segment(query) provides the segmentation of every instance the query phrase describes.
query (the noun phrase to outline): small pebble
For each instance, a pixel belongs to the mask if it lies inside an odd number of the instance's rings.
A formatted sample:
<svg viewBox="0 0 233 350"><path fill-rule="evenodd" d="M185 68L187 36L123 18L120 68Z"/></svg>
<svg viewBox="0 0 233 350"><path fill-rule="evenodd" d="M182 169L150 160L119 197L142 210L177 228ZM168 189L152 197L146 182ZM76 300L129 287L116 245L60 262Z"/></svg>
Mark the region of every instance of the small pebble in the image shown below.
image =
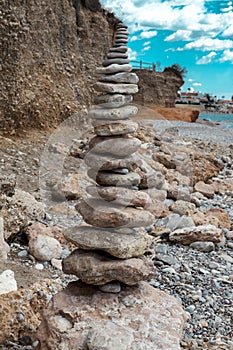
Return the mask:
<svg viewBox="0 0 233 350"><path fill-rule="evenodd" d="M38 262L35 266L35 269L39 270L43 270L44 269L44 265L39 263Z"/></svg>

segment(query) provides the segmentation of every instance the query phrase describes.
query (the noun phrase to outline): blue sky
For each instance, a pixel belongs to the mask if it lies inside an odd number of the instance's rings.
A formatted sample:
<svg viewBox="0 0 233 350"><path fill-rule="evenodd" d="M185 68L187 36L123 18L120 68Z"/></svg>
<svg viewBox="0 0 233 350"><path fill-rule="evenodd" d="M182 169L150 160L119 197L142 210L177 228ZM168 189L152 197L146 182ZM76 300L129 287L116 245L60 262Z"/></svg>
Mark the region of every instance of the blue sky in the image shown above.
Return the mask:
<svg viewBox="0 0 233 350"><path fill-rule="evenodd" d="M113 12L129 26L130 36L128 47L131 59L139 61L161 63L161 68L177 63L187 68L188 72L185 78L185 84L182 88L183 92L188 88L222 97L229 98L233 95L233 0L227 0L119 0L101 0L102 5L109 10Z"/></svg>

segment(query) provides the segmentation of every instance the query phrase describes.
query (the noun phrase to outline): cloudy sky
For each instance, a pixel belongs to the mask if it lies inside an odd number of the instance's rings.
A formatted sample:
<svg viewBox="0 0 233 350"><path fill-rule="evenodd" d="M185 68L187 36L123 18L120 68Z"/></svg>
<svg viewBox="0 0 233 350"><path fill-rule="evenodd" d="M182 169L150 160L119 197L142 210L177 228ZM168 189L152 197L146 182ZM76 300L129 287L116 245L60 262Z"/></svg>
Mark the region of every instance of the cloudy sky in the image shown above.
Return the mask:
<svg viewBox="0 0 233 350"><path fill-rule="evenodd" d="M132 60L147 62L161 63L161 69L172 64L177 63L187 68L188 72L185 78L186 83L182 89L184 91L189 88L208 93L221 97L230 98L233 94L233 0L101 0L102 5L113 12L129 26L130 36L129 49Z"/></svg>

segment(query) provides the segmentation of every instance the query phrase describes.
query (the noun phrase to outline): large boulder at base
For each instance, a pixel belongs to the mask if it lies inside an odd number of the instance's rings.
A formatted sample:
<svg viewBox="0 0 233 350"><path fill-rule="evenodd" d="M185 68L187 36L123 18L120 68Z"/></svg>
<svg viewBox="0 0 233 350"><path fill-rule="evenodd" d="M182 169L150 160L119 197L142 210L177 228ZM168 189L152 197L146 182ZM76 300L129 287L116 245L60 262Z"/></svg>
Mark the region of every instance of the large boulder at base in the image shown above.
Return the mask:
<svg viewBox="0 0 233 350"><path fill-rule="evenodd" d="M122 286L122 290L119 294L109 293L103 293L94 286L89 286L79 281L68 284L67 288L54 296L52 300L43 312L43 320L38 330L37 336L41 344L41 349L46 350L54 349L59 350L67 349L78 350L84 349L95 350L105 349L112 350L180 350L180 340L186 315L178 301L173 297L163 292L152 287L147 282L141 282L136 286L132 287Z"/></svg>

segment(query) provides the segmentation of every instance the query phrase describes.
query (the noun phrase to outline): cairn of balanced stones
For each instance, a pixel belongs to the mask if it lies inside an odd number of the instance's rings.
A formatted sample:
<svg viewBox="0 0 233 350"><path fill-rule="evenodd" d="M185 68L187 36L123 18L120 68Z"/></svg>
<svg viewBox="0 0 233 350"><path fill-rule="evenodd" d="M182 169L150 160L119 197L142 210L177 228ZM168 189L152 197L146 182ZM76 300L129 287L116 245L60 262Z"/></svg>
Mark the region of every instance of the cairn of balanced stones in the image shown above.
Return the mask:
<svg viewBox="0 0 233 350"><path fill-rule="evenodd" d="M67 239L75 244L78 248L63 261L63 272L75 275L85 283L96 285L103 285L115 281L122 282L129 285L133 285L140 281L149 279L153 274L153 266L143 255L152 242L152 236L148 235L145 228L154 222L154 216L144 208L150 200L149 194L138 190L138 186L141 180L140 176L131 170L136 167L134 154L140 147L140 140L132 136L139 126L128 118L137 114L138 108L130 104L133 100L132 95L138 91L138 76L132 72L132 67L129 63L127 52L128 33L127 27L121 22L116 26L115 40L107 55L102 67L97 68L98 78L96 88L100 93L95 99L96 105L88 112L93 121L94 131L96 135L90 142L89 150L85 158L85 162L89 169L88 174L95 182L85 190L90 196L80 201L76 207L88 225L78 226L66 230L64 234Z"/></svg>

